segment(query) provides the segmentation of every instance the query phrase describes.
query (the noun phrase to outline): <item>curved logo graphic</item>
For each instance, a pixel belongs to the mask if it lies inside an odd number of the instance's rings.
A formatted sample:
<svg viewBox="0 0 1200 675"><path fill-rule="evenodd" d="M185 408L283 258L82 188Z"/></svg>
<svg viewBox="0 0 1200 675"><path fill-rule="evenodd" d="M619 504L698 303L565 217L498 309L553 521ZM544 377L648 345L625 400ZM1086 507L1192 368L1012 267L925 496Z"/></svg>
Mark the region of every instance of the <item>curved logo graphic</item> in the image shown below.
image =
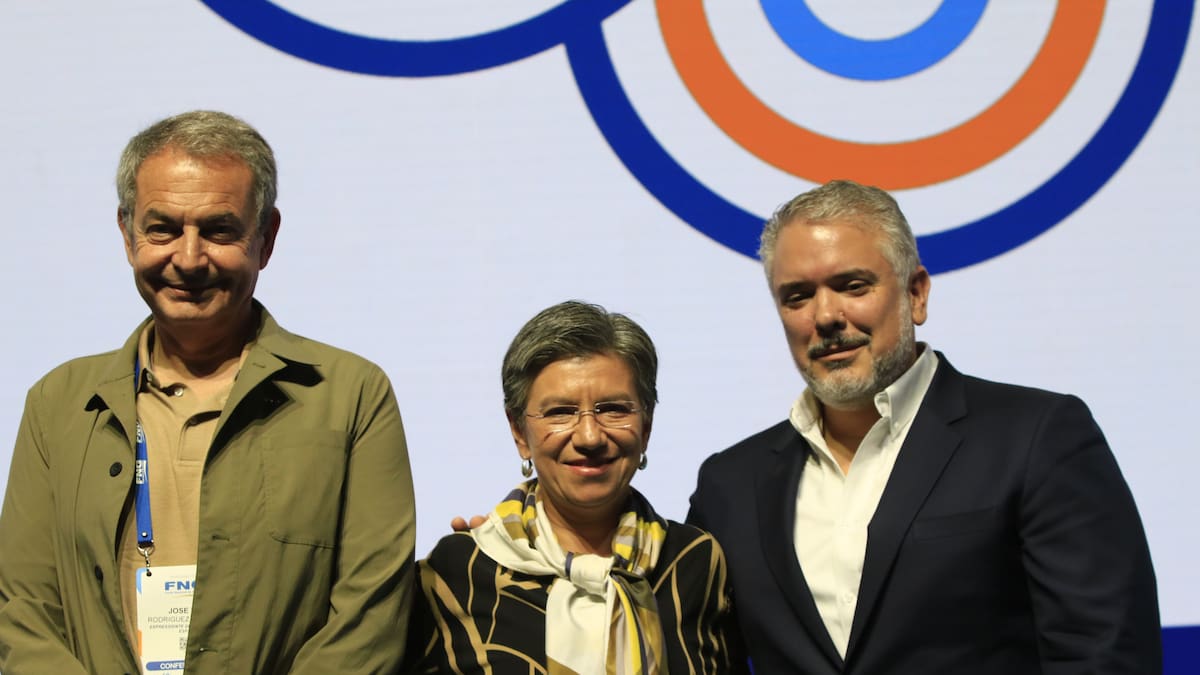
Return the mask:
<svg viewBox="0 0 1200 675"><path fill-rule="evenodd" d="M978 170L1021 144L1060 106L1088 63L1103 21L1105 2L1059 2L1039 50L1017 81L988 107L957 126L923 138L892 143L859 143L824 135L784 118L751 91L721 54L701 0L656 0L659 29L674 67L691 96L717 127L748 153L784 172L815 183L845 176L894 191L939 184ZM667 151L639 116L619 79L601 25L631 0L568 0L530 19L483 34L435 41L407 41L366 37L323 26L264 0L201 0L215 12L246 33L277 49L327 67L380 76L421 77L450 75L504 65L562 44L589 112L617 156L644 187L677 216L712 239L752 257L765 215L748 213L698 180ZM924 263L935 273L966 267L1008 251L1047 231L1081 206L1111 178L1141 141L1162 106L1183 57L1194 7L1191 0L1154 0L1144 43L1128 81L1100 127L1075 155L1042 183L992 214L917 238ZM901 35L883 40L862 40L838 32L821 21L803 0L760 0L761 8L772 30L789 50L818 70L850 80L873 82L908 77L937 65L964 42L982 18L987 0L944 2L922 24Z"/></svg>

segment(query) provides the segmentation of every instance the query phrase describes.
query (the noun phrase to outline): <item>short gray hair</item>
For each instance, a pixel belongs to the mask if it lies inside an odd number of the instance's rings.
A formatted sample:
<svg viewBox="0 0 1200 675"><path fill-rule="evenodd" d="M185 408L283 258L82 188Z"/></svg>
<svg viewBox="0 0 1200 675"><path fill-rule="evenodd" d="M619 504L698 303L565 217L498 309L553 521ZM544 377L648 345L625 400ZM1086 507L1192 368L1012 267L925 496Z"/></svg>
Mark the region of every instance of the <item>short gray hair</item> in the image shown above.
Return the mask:
<svg viewBox="0 0 1200 675"><path fill-rule="evenodd" d="M836 219L848 219L862 226L880 231L883 235L881 252L891 265L902 284L907 284L920 263L916 242L910 227L894 198L884 190L847 180L834 180L797 196L778 208L765 225L760 240L759 254L769 281L779 232L784 227L795 222L814 224Z"/></svg>
<svg viewBox="0 0 1200 675"><path fill-rule="evenodd" d="M571 300L544 309L526 323L517 333L504 356L501 375L505 411L510 419L523 424L533 381L545 367L559 360L596 355L611 354L623 360L633 373L639 405L644 409L647 421L651 419L657 399L656 377L658 360L653 342L641 326L623 314L609 312L599 305Z"/></svg>
<svg viewBox="0 0 1200 675"><path fill-rule="evenodd" d="M195 158L213 158L230 157L242 160L251 171L257 223L260 229L266 225L274 208L277 194L277 170L273 152L263 137L247 123L229 114L215 111L191 111L170 117L155 123L133 137L127 144L120 157L116 178L120 215L123 221L129 222L133 215L137 199L137 174L144 161L150 156L173 147Z"/></svg>

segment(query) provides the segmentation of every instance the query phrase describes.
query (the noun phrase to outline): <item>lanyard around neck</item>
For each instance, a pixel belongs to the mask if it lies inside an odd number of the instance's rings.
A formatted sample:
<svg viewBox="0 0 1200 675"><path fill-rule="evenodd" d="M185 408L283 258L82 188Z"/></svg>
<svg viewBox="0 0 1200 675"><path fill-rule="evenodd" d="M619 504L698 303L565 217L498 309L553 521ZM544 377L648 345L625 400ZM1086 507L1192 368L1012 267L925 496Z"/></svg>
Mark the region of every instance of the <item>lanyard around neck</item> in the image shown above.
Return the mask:
<svg viewBox="0 0 1200 675"><path fill-rule="evenodd" d="M145 434L139 418L136 423L135 466L135 506L137 533L137 549L144 556L149 577L150 556L154 549L154 543L151 517L147 443ZM135 357L135 401L141 387L141 376L140 357Z"/></svg>

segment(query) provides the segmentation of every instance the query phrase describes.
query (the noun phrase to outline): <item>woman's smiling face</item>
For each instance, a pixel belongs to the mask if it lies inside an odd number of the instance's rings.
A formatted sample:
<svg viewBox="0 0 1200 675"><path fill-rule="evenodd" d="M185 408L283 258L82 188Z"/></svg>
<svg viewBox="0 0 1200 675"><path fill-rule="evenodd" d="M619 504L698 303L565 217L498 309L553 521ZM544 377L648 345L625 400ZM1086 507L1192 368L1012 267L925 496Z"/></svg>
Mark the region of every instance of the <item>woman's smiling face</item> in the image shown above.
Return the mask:
<svg viewBox="0 0 1200 675"><path fill-rule="evenodd" d="M532 460L537 473L541 498L552 523L581 524L611 518L614 526L629 495L629 486L647 445L650 427L637 395L634 374L626 362L613 354L596 354L555 361L543 368L532 382L525 417L509 421L521 458ZM609 402L632 402L637 411L619 426L603 426L592 411L600 404ZM546 419L527 415L540 415L557 407L579 410L578 423L564 428L552 426Z"/></svg>

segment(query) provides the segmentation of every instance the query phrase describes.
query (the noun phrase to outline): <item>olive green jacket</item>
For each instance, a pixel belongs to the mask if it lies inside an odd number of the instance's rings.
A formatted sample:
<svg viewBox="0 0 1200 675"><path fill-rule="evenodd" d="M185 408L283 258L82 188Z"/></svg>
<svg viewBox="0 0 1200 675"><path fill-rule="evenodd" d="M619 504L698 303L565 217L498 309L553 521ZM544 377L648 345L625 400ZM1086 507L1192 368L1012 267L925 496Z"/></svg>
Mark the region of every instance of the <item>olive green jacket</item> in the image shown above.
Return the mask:
<svg viewBox="0 0 1200 675"><path fill-rule="evenodd" d="M242 365L212 441L202 478L196 587L186 653L187 673L373 673L394 671L402 657L413 584L414 500L405 439L394 393L382 370L358 356L287 333L262 308L260 332ZM135 409L133 372L140 326L119 351L68 361L31 388L17 437L0 523L0 670L7 675L26 673L133 673L139 670L124 630L116 547L133 500Z"/></svg>

